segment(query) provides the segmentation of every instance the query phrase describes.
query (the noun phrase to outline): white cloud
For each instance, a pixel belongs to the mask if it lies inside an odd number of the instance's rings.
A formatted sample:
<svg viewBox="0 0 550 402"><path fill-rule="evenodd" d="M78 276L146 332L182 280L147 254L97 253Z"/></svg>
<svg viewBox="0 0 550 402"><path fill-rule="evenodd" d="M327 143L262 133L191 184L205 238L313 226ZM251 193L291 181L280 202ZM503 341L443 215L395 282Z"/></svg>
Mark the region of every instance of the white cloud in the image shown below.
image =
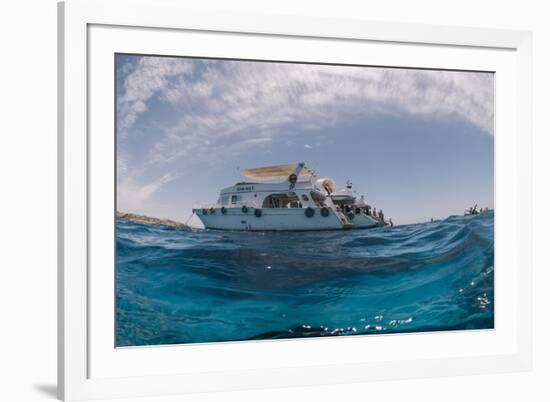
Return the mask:
<svg viewBox="0 0 550 402"><path fill-rule="evenodd" d="M246 62L205 62L199 74L188 59L143 58L125 81L121 120L129 128L138 114L147 110L146 101L157 94L160 100L174 105L181 113L180 121L164 133L164 137L156 146L152 156L155 162L167 162L193 153L200 144L229 137L237 141L244 141L268 131L277 135L284 135L286 127L302 130L313 130L372 115L406 113L427 117L455 116L472 124L489 134L493 134L493 83L492 74L418 70ZM188 75L195 71L193 78Z"/></svg>
<svg viewBox="0 0 550 402"><path fill-rule="evenodd" d="M305 144L304 147L304 148L308 149L312 149L314 147L309 144Z"/></svg>
<svg viewBox="0 0 550 402"><path fill-rule="evenodd" d="M118 128L123 133L133 125L138 115L148 110L146 102L154 96L158 94L166 98L167 101L172 101L170 93L170 80L174 78L178 79L178 85L184 85L186 76L192 73L193 69L193 64L185 60L173 58L143 57L137 61L135 68L124 78L122 96L117 99L117 115L119 123Z"/></svg>
<svg viewBox="0 0 550 402"><path fill-rule="evenodd" d="M258 138L253 138L243 141L243 144L259 144L269 142L273 141L272 140L272 138L268 137L262 137Z"/></svg>
<svg viewBox="0 0 550 402"><path fill-rule="evenodd" d="M133 212L142 211L147 205L147 203L154 194L161 190L163 186L174 180L177 176L172 172L168 172L145 184L141 184L134 179L133 175L127 175L119 176L117 183L117 210Z"/></svg>

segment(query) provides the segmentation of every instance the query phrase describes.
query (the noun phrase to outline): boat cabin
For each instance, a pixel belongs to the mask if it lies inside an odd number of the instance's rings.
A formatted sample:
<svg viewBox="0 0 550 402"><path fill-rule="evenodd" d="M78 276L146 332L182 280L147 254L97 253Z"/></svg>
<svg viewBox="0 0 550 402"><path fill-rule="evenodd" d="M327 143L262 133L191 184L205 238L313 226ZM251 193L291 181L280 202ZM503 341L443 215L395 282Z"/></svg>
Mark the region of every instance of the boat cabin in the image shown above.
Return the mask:
<svg viewBox="0 0 550 402"><path fill-rule="evenodd" d="M225 207L246 206L258 208L296 208L319 207L331 204L331 200L328 196L334 185L332 179L319 179L316 174L302 163L282 165L251 169L242 169L240 172L242 176L259 181L241 182L221 190L217 205Z"/></svg>

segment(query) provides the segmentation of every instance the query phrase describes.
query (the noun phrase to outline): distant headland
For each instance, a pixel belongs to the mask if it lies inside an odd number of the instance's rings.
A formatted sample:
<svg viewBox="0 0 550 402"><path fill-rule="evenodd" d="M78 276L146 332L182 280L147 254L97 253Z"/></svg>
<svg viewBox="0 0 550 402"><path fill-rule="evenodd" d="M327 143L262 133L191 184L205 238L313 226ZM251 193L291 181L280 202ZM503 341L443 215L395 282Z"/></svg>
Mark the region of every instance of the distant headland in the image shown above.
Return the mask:
<svg viewBox="0 0 550 402"><path fill-rule="evenodd" d="M168 219L162 219L140 215L136 214L117 211L116 214L116 218L142 224L149 224L162 225L171 227L180 228L186 227L186 225L182 223Z"/></svg>

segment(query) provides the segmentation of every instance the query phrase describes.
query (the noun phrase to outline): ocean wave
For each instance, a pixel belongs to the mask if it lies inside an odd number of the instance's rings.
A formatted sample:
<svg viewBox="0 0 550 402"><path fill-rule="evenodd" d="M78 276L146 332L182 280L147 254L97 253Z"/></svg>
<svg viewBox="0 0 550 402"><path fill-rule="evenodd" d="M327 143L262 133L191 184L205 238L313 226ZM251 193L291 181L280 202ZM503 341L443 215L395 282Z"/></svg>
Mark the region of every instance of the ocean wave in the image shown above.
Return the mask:
<svg viewBox="0 0 550 402"><path fill-rule="evenodd" d="M474 216L453 216L437 222L364 230L287 233L228 232L148 225L117 220L116 286L117 290L117 342L118 346L266 339L483 328L492 328L494 324L493 257L493 212Z"/></svg>

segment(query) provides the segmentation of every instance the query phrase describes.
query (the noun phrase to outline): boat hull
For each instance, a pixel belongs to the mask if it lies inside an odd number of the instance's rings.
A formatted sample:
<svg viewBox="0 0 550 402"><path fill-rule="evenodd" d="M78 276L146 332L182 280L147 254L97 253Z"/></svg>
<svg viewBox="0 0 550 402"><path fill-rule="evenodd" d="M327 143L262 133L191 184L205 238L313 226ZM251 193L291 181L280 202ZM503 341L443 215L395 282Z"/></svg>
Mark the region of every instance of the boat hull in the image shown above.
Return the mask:
<svg viewBox="0 0 550 402"><path fill-rule="evenodd" d="M249 208L245 214L240 208L227 208L224 215L220 208L216 208L207 210L196 210L195 212L204 225L208 229L232 230L253 231L300 231L333 230L343 229L343 225L341 221L332 210L329 210L329 215L325 217L321 215L321 208L313 208L313 216L307 217L303 208L269 208L261 209L261 216L255 216L255 208Z"/></svg>

